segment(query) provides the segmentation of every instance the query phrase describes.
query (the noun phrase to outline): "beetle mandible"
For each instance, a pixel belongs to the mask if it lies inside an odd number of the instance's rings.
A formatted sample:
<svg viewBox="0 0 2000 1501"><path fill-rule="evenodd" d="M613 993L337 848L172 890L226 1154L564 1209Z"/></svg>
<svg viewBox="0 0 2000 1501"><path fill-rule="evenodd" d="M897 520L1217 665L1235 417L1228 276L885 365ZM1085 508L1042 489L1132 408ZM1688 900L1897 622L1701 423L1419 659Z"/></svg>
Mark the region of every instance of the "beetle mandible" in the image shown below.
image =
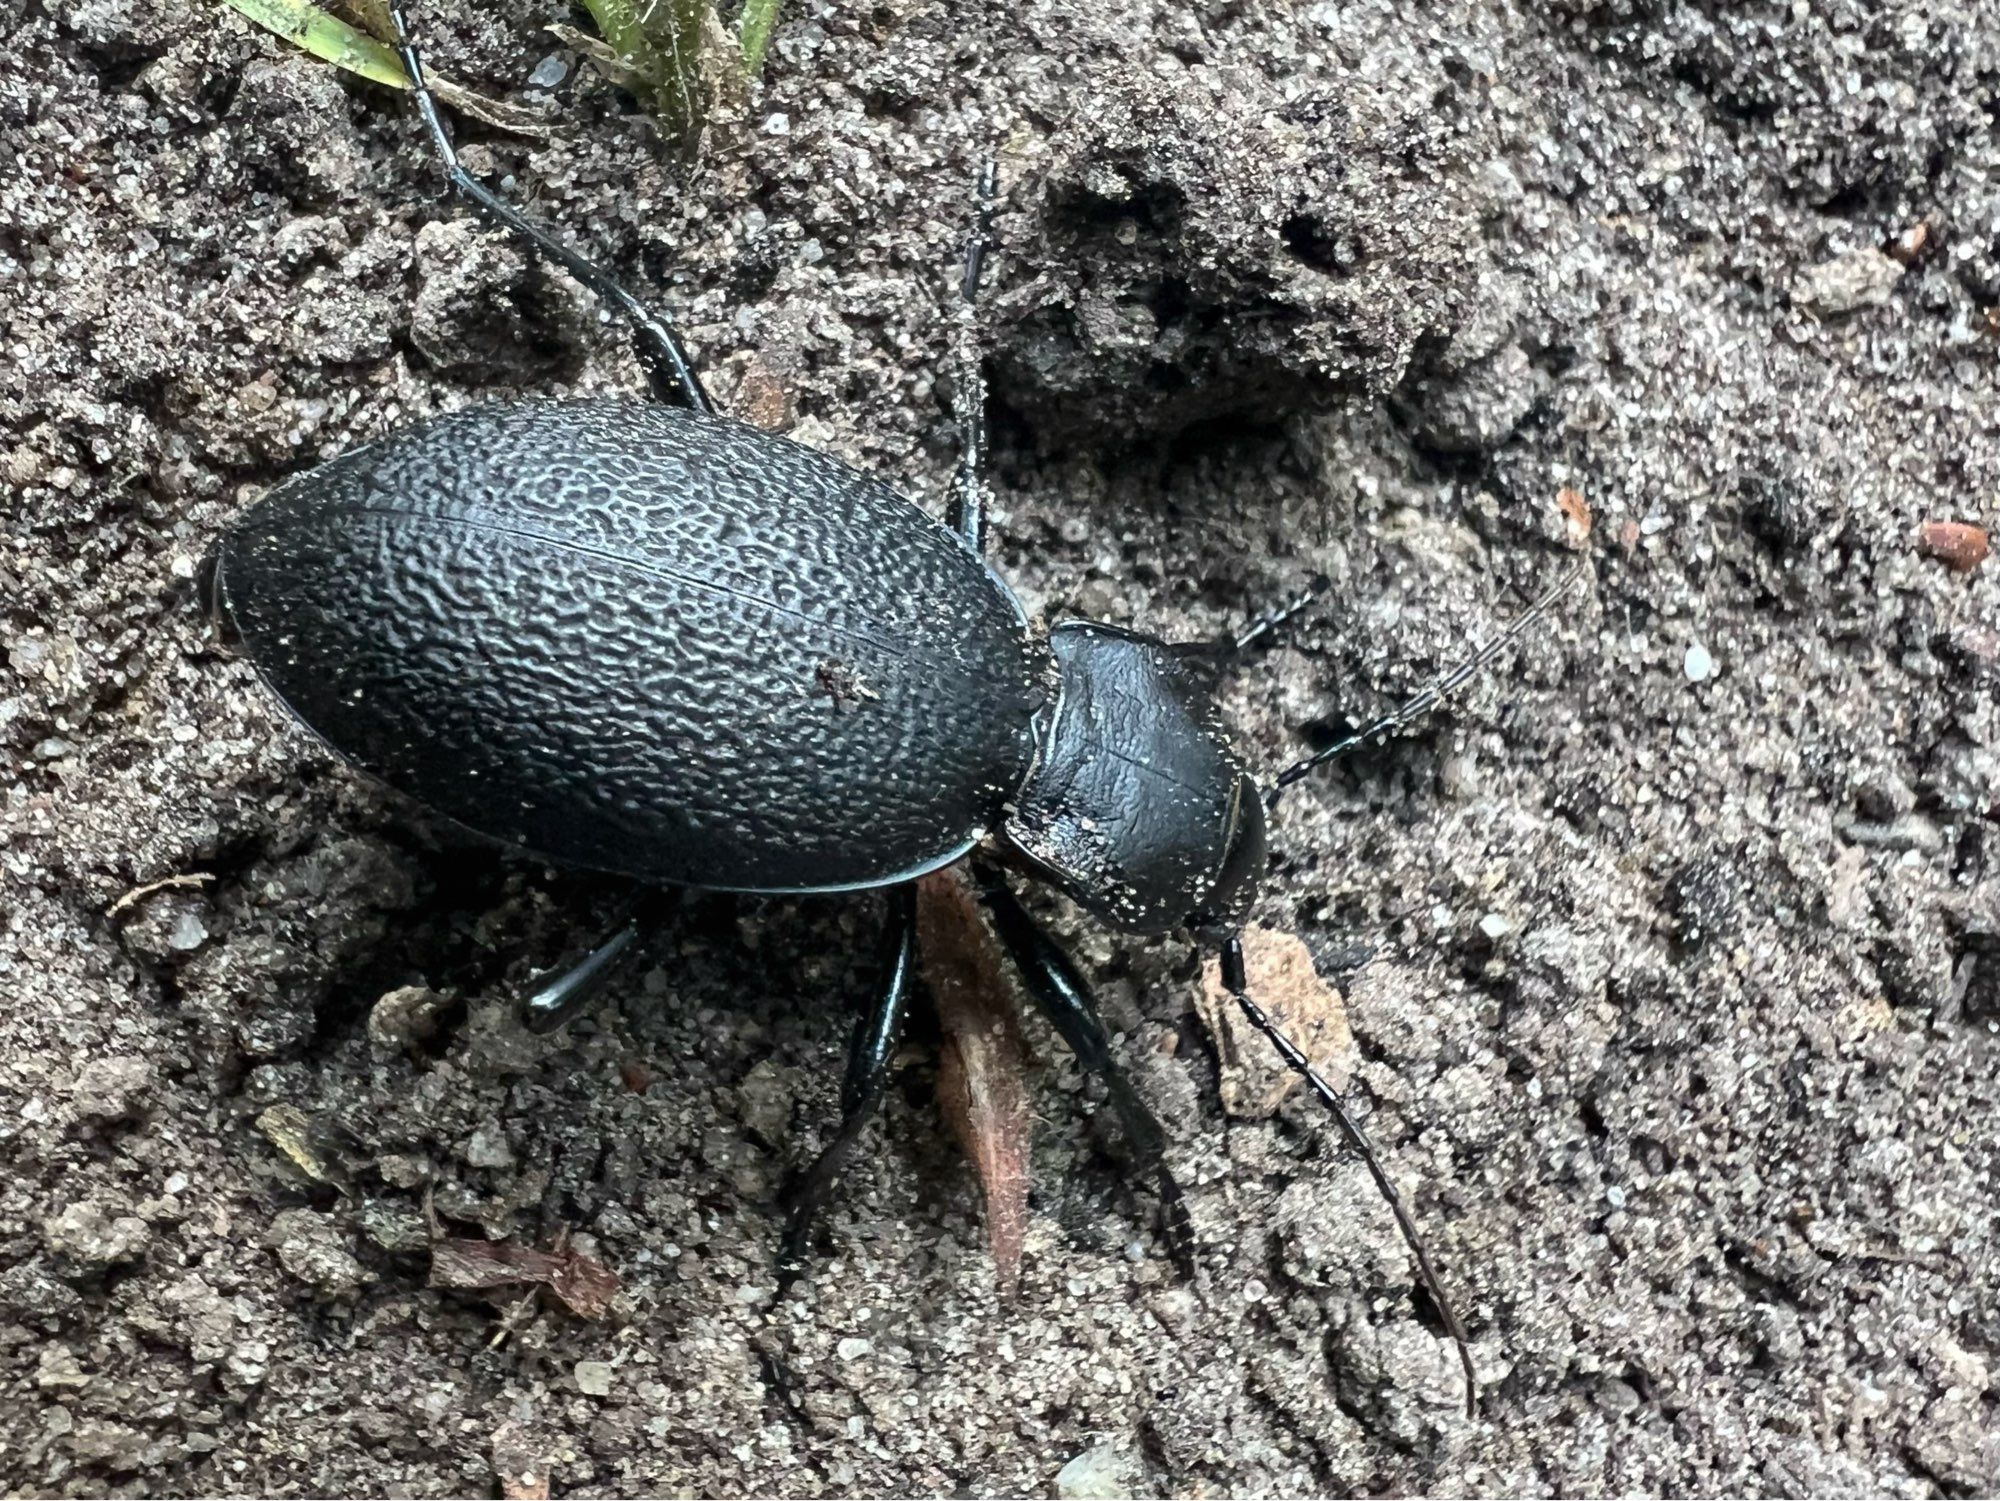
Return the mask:
<svg viewBox="0 0 2000 1501"><path fill-rule="evenodd" d="M881 889L889 895L880 984L851 1044L840 1128L799 1184L780 1256L787 1276L802 1262L812 1220L882 1093L914 970L914 879L963 859L1028 993L1106 1092L1161 1200L1170 1249L1191 1268L1193 1229L1165 1157L1166 1134L1120 1072L1086 980L1008 885L1003 868L1054 884L1097 918L1134 935L1186 933L1215 948L1235 1004L1327 1105L1387 1199L1475 1390L1467 1337L1406 1208L1341 1097L1248 994L1240 930L1266 865L1265 799L1228 744L1214 704L1217 671L1298 614L1312 594L1219 641L1177 644L1083 620L1039 630L983 558L983 395L974 366L960 401L961 453L946 525L880 482L820 453L718 414L673 326L469 175L446 134L399 4L389 13L423 125L456 194L574 275L629 322L654 398L516 402L464 410L357 448L275 487L227 530L213 556L210 607L273 691L302 723L358 768L477 833L559 863L661 885L776 894ZM1408 703L1281 773L1273 791L1425 712L1549 607L1572 573L1470 660ZM553 1028L601 983L642 930L630 919L525 1001L532 1026ZM969 304L981 281L994 183L987 166L960 287Z"/></svg>

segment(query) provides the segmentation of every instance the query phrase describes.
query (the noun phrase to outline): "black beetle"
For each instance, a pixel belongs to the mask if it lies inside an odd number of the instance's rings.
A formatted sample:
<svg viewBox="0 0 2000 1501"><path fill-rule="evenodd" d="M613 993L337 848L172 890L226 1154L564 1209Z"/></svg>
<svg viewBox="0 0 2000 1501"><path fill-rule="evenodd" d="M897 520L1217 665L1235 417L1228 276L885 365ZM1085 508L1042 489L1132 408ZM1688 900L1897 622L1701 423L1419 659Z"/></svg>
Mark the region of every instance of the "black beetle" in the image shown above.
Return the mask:
<svg viewBox="0 0 2000 1501"><path fill-rule="evenodd" d="M277 486L229 529L213 556L210 607L268 684L304 724L357 767L474 831L549 859L661 886L792 893L889 889L881 990L851 1049L840 1128L796 1193L781 1261L789 1273L801 1260L811 1219L881 1092L913 970L914 878L972 855L981 897L1029 990L1086 1067L1102 1076L1144 1168L1157 1176L1175 1257L1192 1267L1192 1228L1164 1159L1165 1134L1120 1074L1085 980L1003 881L1002 865L1054 883L1088 911L1133 934L1187 931L1220 948L1224 981L1247 1016L1333 1110L1393 1209L1473 1384L1467 1341L1408 1214L1343 1101L1247 994L1239 930L1265 866L1264 799L1228 746L1214 707L1215 670L1296 613L1304 599L1219 642L1172 644L1098 623L1066 622L1041 632L983 558L981 395L974 370L950 526L837 460L716 414L676 334L605 275L483 188L456 161L398 6L390 10L420 113L455 190L627 315L657 399L520 402L463 411L361 447ZM641 928L630 920L527 1001L531 1022L553 1027L600 981ZM1421 713L1547 607L1568 580L1433 690L1282 774L1277 786ZM979 281L993 178L989 167L963 276L967 300Z"/></svg>

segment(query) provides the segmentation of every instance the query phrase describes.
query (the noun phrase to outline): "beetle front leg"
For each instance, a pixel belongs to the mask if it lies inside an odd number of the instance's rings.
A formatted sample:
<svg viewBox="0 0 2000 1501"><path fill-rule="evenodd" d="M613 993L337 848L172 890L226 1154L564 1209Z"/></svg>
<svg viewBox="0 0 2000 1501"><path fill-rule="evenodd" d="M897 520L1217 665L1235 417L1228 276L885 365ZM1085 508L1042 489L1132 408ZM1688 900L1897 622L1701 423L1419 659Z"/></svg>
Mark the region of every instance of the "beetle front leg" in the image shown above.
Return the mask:
<svg viewBox="0 0 2000 1501"><path fill-rule="evenodd" d="M994 870L979 869L980 895L993 919L996 930L1024 978L1033 999L1085 1069L1103 1080L1110 1103L1132 1146L1136 1167L1155 1176L1169 1252L1182 1274L1192 1280L1196 1271L1196 1240L1184 1196L1166 1163L1167 1134L1114 1060L1109 1036L1087 982L1053 938L1041 927Z"/></svg>
<svg viewBox="0 0 2000 1501"><path fill-rule="evenodd" d="M916 889L912 882L889 891L890 910L881 948L882 967L876 1001L853 1032L842 1092L842 1122L831 1140L790 1193L786 1227L779 1256L778 1288L780 1296L802 1272L813 1223L867 1123L879 1105L887 1080L889 1065L903 1028L915 959Z"/></svg>
<svg viewBox="0 0 2000 1501"><path fill-rule="evenodd" d="M473 177L461 163L440 116L415 44L410 37L400 0L390 0L389 13L399 54L420 114L452 189L493 225L513 232L540 254L558 263L625 318L654 396L661 400L680 403L705 414L714 410L687 351L665 316L649 311L606 272L560 242Z"/></svg>

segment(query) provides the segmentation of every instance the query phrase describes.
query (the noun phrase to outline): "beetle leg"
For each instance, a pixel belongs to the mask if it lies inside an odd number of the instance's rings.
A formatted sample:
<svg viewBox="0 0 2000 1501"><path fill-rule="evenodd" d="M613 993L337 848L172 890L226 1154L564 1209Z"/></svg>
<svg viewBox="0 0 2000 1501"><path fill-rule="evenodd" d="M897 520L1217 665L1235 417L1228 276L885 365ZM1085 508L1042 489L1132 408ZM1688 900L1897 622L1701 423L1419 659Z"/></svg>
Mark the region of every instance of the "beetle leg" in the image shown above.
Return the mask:
<svg viewBox="0 0 2000 1501"><path fill-rule="evenodd" d="M966 241L960 285L961 381L955 404L960 432L960 452L949 511L949 524L978 552L984 553L986 522L983 484L988 439L985 385L975 304L986 258L992 248L992 205L997 183L997 163L990 157L983 162L978 181L975 219Z"/></svg>
<svg viewBox="0 0 2000 1501"><path fill-rule="evenodd" d="M513 232L541 255L556 262L626 319L654 396L707 414L714 410L689 355L665 315L649 311L607 273L565 245L483 185L463 167L442 122L416 48L410 38L400 0L392 0L388 8L398 51L420 114L453 190L493 225Z"/></svg>
<svg viewBox="0 0 2000 1501"><path fill-rule="evenodd" d="M546 980L522 1000L521 1020L528 1029L537 1033L553 1032L574 1016L584 1003L596 995L634 944L654 926L660 911L661 893L648 892L632 900L611 930L576 963Z"/></svg>
<svg viewBox="0 0 2000 1501"><path fill-rule="evenodd" d="M541 983L522 1000L521 1021L535 1033L548 1033L566 1024L590 998L597 994L635 944L657 925L669 894L658 890L643 890L626 903L624 911L608 933L577 962Z"/></svg>
<svg viewBox="0 0 2000 1501"><path fill-rule="evenodd" d="M980 893L998 933L1025 980L1030 995L1085 1069L1103 1079L1109 1100L1131 1144L1138 1170L1155 1175L1169 1251L1182 1274L1192 1280L1196 1269L1196 1241L1184 1197L1166 1162L1167 1134L1113 1058L1110 1039L1088 984L1071 960L1014 895L995 871L980 869Z"/></svg>
<svg viewBox="0 0 2000 1501"><path fill-rule="evenodd" d="M627 919L573 965L540 985L522 1000L521 1021L530 1031L547 1034L564 1025L599 989L640 934L637 920Z"/></svg>
<svg viewBox="0 0 2000 1501"><path fill-rule="evenodd" d="M916 903L914 882L889 891L890 912L883 936L880 986L875 1003L857 1025L852 1037L842 1092L842 1122L831 1140L791 1191L778 1268L780 1296L802 1271L812 1225L867 1123L879 1105L887 1080L889 1065L902 1030L915 958Z"/></svg>

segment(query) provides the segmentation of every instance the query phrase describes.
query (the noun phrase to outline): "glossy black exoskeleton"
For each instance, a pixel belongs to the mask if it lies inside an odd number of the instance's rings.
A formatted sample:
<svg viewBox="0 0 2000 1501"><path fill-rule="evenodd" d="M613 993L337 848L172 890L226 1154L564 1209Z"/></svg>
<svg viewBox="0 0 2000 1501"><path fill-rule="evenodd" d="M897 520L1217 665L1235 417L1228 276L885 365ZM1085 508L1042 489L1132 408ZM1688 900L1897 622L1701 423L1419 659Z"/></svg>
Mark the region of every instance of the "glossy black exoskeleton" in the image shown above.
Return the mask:
<svg viewBox="0 0 2000 1501"><path fill-rule="evenodd" d="M1295 614L1303 599L1224 641L1178 646L1106 625L1070 621L1039 631L983 557L981 389L973 368L950 526L840 461L717 414L672 328L469 176L458 163L406 36L401 50L426 127L457 192L582 280L629 319L657 398L524 402L465 410L363 446L277 486L230 528L214 555L212 607L270 687L308 727L357 767L476 832L547 859L660 884L766 893L890 889L880 993L854 1035L839 1130L796 1194L783 1261L798 1265L812 1217L881 1093L910 986L916 877L971 856L983 900L1030 993L1108 1093L1161 1193L1174 1252L1191 1265L1193 1239L1156 1122L1120 1074L1085 980L1006 885L1003 866L1054 883L1096 916L1133 934L1187 931L1220 947L1224 980L1246 1015L1332 1108L1392 1205L1472 1380L1464 1336L1405 1209L1340 1098L1248 995L1239 931L1265 866L1264 798L1230 749L1212 699L1217 669ZM552 1027L601 981L639 932L627 922L527 1001L532 1023ZM1499 648L1498 640L1438 688L1284 773L1277 785L1410 719ZM991 170L963 276L968 300L979 281Z"/></svg>

